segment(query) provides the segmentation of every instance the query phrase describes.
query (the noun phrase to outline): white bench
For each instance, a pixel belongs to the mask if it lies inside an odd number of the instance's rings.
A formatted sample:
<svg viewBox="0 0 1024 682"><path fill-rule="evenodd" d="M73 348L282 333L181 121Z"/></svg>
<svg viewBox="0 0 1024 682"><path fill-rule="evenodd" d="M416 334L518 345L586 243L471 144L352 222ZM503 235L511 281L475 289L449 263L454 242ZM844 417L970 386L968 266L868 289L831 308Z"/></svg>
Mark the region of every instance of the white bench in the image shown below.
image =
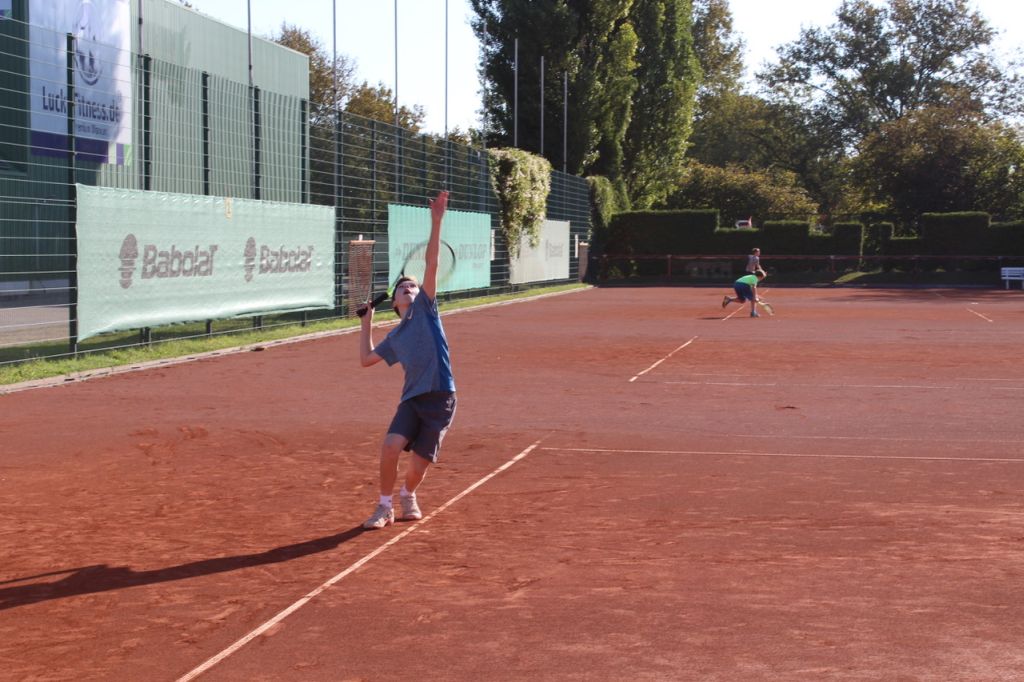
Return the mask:
<svg viewBox="0 0 1024 682"><path fill-rule="evenodd" d="M1022 288L1024 288L1024 267L1003 267L1001 270L1001 278L1004 282L1006 289L1010 289L1010 281L1020 281L1022 284Z"/></svg>

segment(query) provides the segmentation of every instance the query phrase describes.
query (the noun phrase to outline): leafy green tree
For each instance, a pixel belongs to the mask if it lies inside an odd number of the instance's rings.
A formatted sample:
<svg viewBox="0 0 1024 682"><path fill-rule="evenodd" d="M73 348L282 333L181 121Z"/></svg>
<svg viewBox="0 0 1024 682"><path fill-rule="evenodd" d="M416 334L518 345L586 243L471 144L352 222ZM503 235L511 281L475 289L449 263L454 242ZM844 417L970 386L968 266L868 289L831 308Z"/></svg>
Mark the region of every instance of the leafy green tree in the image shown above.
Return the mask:
<svg viewBox="0 0 1024 682"><path fill-rule="evenodd" d="M635 209L649 208L664 199L678 180L684 168L687 143L691 132L696 91L701 76L691 31L691 5L689 0L635 0L629 15L639 41L636 72L637 88L624 146L624 179L631 203Z"/></svg>
<svg viewBox="0 0 1024 682"><path fill-rule="evenodd" d="M1021 219L1024 206L1024 145L1016 132L1003 123L988 121L975 111L953 107L928 107L913 112L897 120L883 125L867 138L854 164L855 172L861 186L867 188L869 198L892 206L905 222L912 223L922 212L984 211L1009 219Z"/></svg>
<svg viewBox="0 0 1024 682"><path fill-rule="evenodd" d="M733 33L733 19L727 0L693 0L693 27L694 49L702 71L702 79L698 94L698 115L705 109L706 100L740 92L744 67L743 60L744 41Z"/></svg>
<svg viewBox="0 0 1024 682"><path fill-rule="evenodd" d="M799 179L792 173L782 170L762 171L752 171L734 166L722 167L691 163L686 173L666 201L666 207L672 209L717 208L724 222L752 216L756 219L787 217L792 218L810 217L817 213L817 205L799 184Z"/></svg>
<svg viewBox="0 0 1024 682"><path fill-rule="evenodd" d="M475 15L472 24L481 46L480 74L485 85L483 95L484 127L488 146L511 147L516 142L520 148L539 152L557 168L565 167L572 174L597 169L613 177L621 175L621 148L635 87L633 76L636 36L625 17L634 0L470 0ZM544 150L540 143L541 114L540 59L544 56ZM565 126L563 87L568 77L568 126ZM568 128L567 158L563 158L562 131ZM515 72L517 38L519 73Z"/></svg>
<svg viewBox="0 0 1024 682"><path fill-rule="evenodd" d="M310 94L308 104L310 159L310 181L311 199L313 203L331 205L335 204L335 132L338 113L355 86L355 63L345 55L339 54L336 60L310 32L295 26L283 23L278 33L270 37L273 41L306 55L309 59L309 84Z"/></svg>
<svg viewBox="0 0 1024 682"><path fill-rule="evenodd" d="M344 110L348 113L394 125L395 121L395 100L392 90L383 84L371 87L365 80L361 85L354 87L345 104ZM398 126L413 133L419 133L425 119L425 112L423 107L415 104L411 109L404 106L398 107Z"/></svg>
<svg viewBox="0 0 1024 682"><path fill-rule="evenodd" d="M805 28L797 40L780 48L780 62L758 75L775 101L798 104L810 114L811 122L834 143L849 151L878 127L922 108L964 103L990 116L1021 112L1022 93L1017 76L1005 74L984 49L994 38L994 29L964 0L890 0L880 7L867 0L843 0L831 28Z"/></svg>

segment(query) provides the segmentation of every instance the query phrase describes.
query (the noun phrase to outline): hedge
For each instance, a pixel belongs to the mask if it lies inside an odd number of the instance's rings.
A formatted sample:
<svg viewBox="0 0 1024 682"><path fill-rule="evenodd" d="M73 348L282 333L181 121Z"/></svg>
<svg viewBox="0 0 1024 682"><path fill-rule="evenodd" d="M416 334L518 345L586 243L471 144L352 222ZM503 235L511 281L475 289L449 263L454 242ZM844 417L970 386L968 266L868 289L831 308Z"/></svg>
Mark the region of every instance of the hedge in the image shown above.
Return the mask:
<svg viewBox="0 0 1024 682"><path fill-rule="evenodd" d="M759 247L767 254L803 256L808 255L866 256L947 255L1024 257L1024 221L990 224L989 214L980 212L940 213L923 214L921 218L921 238L893 238L894 224L886 222L873 223L865 227L859 222L836 223L828 236L811 232L809 221L766 221L760 230L717 228L718 212L714 210L681 210L677 211L641 211L616 213L610 221L608 242L603 252L609 254L684 255L749 253L752 248Z"/></svg>
<svg viewBox="0 0 1024 682"><path fill-rule="evenodd" d="M682 210L678 211L634 211L618 213L611 219L607 253L663 254L676 253L695 253L709 244L717 227L719 215L718 210Z"/></svg>

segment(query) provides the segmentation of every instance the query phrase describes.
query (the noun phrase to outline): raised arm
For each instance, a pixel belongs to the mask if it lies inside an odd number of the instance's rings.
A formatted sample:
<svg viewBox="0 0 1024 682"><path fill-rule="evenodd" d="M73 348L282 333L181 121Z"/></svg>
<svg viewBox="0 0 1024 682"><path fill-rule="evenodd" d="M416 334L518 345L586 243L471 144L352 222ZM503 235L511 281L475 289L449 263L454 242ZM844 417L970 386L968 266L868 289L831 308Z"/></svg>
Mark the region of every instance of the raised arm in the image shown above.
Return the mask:
<svg viewBox="0 0 1024 682"><path fill-rule="evenodd" d="M436 299L437 275L441 227L444 215L446 211L449 195L448 191L441 191L436 198L430 201L431 219L431 230L425 255L425 266L424 277L421 283L421 292L427 294L431 300Z"/></svg>
<svg viewBox="0 0 1024 682"><path fill-rule="evenodd" d="M372 337L372 323L374 310L371 306L361 318L361 326L359 348L360 363L364 367L371 366L383 360L378 354L374 352L374 343Z"/></svg>

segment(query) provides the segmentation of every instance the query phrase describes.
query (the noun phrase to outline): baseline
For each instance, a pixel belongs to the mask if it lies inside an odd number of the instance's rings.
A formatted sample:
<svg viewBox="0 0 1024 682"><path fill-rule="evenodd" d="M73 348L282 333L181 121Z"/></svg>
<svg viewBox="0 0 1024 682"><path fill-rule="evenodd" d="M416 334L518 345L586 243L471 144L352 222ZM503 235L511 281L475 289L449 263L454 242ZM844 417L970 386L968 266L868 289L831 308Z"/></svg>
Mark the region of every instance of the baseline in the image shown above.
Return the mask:
<svg viewBox="0 0 1024 682"><path fill-rule="evenodd" d="M1024 458L960 457L926 456L877 455L849 454L790 453L778 452L733 451L665 450L619 449L544 447L542 451L603 453L607 454L705 456L784 458L885 460L988 462L998 462L1024 464Z"/></svg>

